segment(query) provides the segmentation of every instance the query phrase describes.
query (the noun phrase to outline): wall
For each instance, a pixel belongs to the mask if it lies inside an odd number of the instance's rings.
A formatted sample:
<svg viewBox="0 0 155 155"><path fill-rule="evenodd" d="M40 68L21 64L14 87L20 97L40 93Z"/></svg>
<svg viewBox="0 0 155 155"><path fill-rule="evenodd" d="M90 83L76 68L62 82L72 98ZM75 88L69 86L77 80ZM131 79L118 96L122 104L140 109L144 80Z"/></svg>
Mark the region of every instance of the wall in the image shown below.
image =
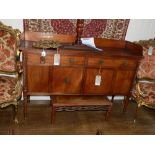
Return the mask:
<svg viewBox="0 0 155 155"><path fill-rule="evenodd" d="M141 40L145 39L154 38L155 36L155 19L131 19L129 25L126 36L126 40L133 41ZM23 19L0 19L0 21L1 21L6 24L12 26L13 28L17 28L21 30L22 32L23 30Z"/></svg>
<svg viewBox="0 0 155 155"><path fill-rule="evenodd" d="M23 19L0 19L0 21L7 25L9 25L13 27L13 28L17 28L18 29L22 32L23 32Z"/></svg>
<svg viewBox="0 0 155 155"><path fill-rule="evenodd" d="M130 20L130 21L126 36L126 40L133 41L143 40L153 38L155 38L155 19L134 19Z"/></svg>

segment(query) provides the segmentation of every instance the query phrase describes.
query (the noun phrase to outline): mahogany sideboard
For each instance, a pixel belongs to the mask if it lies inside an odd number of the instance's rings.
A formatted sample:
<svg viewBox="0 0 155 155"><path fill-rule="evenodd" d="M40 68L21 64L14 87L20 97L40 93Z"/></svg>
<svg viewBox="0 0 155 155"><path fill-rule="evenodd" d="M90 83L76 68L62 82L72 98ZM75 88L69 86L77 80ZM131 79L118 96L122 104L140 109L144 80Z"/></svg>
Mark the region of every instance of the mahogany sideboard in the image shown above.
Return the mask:
<svg viewBox="0 0 155 155"><path fill-rule="evenodd" d="M124 110L128 104L128 100L130 96L131 90L139 63L142 58L142 47L128 41L113 40L105 39L95 39L95 43L98 48L102 49L102 51L98 51L92 48L88 47L84 45L69 45L65 44L58 49L58 52L60 55L60 65L54 65L54 56L57 52L56 50L52 49L45 49L46 55L43 62L41 56L42 49L32 48L32 41L21 41L21 49L23 53L23 69L24 71L23 76L23 80L24 111L25 117L27 113L27 104L31 95L46 95L50 96L57 95L100 95L109 96L122 95L127 97L124 101ZM99 84L95 84L96 75L100 75L101 78Z"/></svg>

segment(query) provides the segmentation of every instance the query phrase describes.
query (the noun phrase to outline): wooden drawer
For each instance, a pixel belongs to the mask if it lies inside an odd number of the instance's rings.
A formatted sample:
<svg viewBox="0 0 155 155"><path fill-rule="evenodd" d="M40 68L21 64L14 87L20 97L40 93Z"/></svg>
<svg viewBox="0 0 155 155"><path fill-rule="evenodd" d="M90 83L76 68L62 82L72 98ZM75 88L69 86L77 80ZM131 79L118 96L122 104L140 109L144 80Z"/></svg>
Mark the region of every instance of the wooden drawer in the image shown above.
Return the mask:
<svg viewBox="0 0 155 155"><path fill-rule="evenodd" d="M33 53L35 52L28 52L27 55L27 63L30 64L42 64L49 65L53 65L53 56L54 58L53 53L51 53L47 52L45 58L45 62L43 62L45 63L41 62L41 52Z"/></svg>
<svg viewBox="0 0 155 155"><path fill-rule="evenodd" d="M81 56L75 56L61 55L60 58L60 65L65 66L69 66L80 65L84 65L84 62L85 58Z"/></svg>
<svg viewBox="0 0 155 155"><path fill-rule="evenodd" d="M87 66L90 67L101 67L99 66L103 67L107 67L118 68L125 68L123 69L131 68L135 68L136 66L136 62L134 60L124 59L119 59L113 58L115 59L109 58L102 58L96 57L92 58L94 57L89 57L88 59Z"/></svg>

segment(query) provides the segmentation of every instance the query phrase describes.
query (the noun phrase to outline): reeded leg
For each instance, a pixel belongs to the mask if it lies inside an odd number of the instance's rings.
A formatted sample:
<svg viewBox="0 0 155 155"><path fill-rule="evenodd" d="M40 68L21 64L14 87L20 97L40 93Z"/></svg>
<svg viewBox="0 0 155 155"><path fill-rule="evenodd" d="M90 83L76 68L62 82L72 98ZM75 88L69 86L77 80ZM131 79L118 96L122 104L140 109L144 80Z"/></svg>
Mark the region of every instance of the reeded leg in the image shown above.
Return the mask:
<svg viewBox="0 0 155 155"><path fill-rule="evenodd" d="M30 95L28 95L27 97L27 101L29 104L30 100Z"/></svg>
<svg viewBox="0 0 155 155"><path fill-rule="evenodd" d="M106 111L105 120L107 121L111 112L112 108L112 106L109 106L107 113Z"/></svg>
<svg viewBox="0 0 155 155"><path fill-rule="evenodd" d="M138 108L139 108L138 104L137 104L134 116L134 124L136 122L137 118Z"/></svg>
<svg viewBox="0 0 155 155"><path fill-rule="evenodd" d="M51 103L50 105L52 106L52 99L53 99L51 95L50 97L50 102L51 100L50 104Z"/></svg>
<svg viewBox="0 0 155 155"><path fill-rule="evenodd" d="M112 95L111 103L112 102L114 101L114 95Z"/></svg>
<svg viewBox="0 0 155 155"><path fill-rule="evenodd" d="M17 111L18 113L18 103L14 105L14 121L17 125L18 124Z"/></svg>
<svg viewBox="0 0 155 155"><path fill-rule="evenodd" d="M127 97L129 96L125 97L124 102L123 113L125 113L126 112L129 101L129 97Z"/></svg>
<svg viewBox="0 0 155 155"><path fill-rule="evenodd" d="M104 135L104 130L102 129L98 129L96 133L96 135Z"/></svg>
<svg viewBox="0 0 155 155"><path fill-rule="evenodd" d="M51 119L51 124L54 125L56 112L56 106L55 108L52 104L52 106Z"/></svg>
<svg viewBox="0 0 155 155"><path fill-rule="evenodd" d="M23 104L24 104L23 108L24 106L23 111L24 115L24 119L26 119L27 115L27 107L28 97L26 96L24 96L24 99Z"/></svg>

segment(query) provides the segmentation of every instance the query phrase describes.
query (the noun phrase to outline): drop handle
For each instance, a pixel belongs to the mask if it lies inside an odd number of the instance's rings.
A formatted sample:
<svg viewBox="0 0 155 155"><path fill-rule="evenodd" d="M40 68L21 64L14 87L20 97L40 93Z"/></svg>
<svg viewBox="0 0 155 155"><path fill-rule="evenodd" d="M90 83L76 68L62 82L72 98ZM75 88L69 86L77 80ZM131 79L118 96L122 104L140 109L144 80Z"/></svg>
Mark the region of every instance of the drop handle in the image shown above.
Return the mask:
<svg viewBox="0 0 155 155"><path fill-rule="evenodd" d="M104 63L104 59L103 61L102 59L98 61L99 66L100 65L103 65Z"/></svg>
<svg viewBox="0 0 155 155"><path fill-rule="evenodd" d="M45 64L46 63L46 59L45 56L41 56L40 58L40 62L41 64Z"/></svg>
<svg viewBox="0 0 155 155"><path fill-rule="evenodd" d="M45 64L46 60L46 51L43 49L41 53L40 59L40 63L43 64Z"/></svg>
<svg viewBox="0 0 155 155"><path fill-rule="evenodd" d="M70 83L70 79L67 77L65 77L63 81L65 85L66 84L69 84Z"/></svg>
<svg viewBox="0 0 155 155"><path fill-rule="evenodd" d="M69 58L69 63L71 64L75 63L75 62L74 58Z"/></svg>
<svg viewBox="0 0 155 155"><path fill-rule="evenodd" d="M128 66L128 62L123 62L122 65L123 67L127 67Z"/></svg>

